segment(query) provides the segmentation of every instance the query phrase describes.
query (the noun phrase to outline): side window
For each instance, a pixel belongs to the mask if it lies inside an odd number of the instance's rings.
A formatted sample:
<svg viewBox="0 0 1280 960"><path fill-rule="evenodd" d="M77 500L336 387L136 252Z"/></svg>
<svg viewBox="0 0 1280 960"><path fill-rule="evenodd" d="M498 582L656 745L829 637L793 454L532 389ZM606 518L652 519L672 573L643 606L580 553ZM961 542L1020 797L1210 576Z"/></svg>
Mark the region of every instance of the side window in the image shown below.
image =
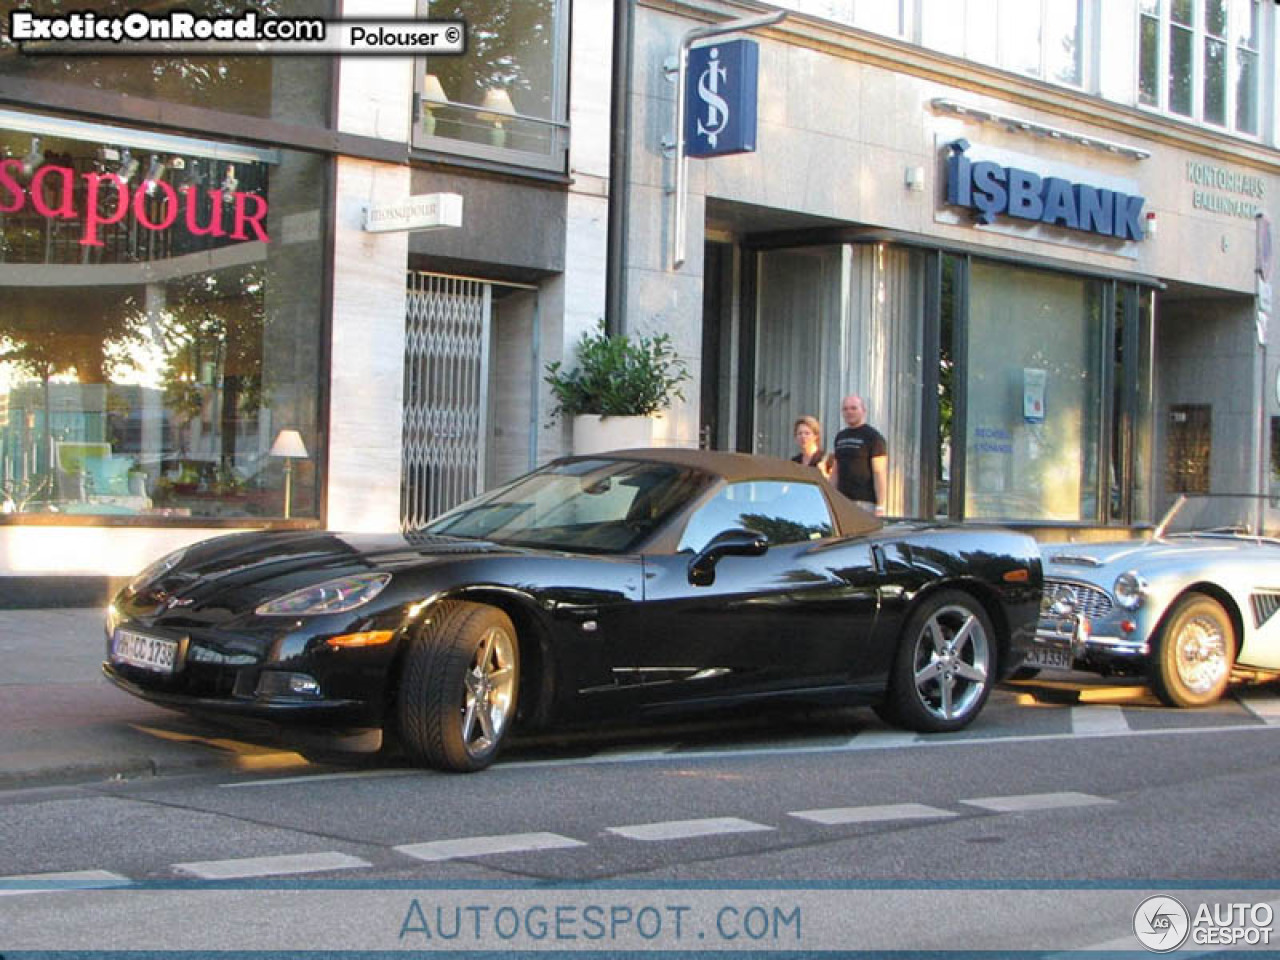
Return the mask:
<svg viewBox="0 0 1280 960"><path fill-rule="evenodd" d="M730 484L691 516L679 546L680 550L699 551L717 534L729 528L746 528L765 534L772 546L833 536L834 526L826 500L817 484L777 481L757 481Z"/></svg>

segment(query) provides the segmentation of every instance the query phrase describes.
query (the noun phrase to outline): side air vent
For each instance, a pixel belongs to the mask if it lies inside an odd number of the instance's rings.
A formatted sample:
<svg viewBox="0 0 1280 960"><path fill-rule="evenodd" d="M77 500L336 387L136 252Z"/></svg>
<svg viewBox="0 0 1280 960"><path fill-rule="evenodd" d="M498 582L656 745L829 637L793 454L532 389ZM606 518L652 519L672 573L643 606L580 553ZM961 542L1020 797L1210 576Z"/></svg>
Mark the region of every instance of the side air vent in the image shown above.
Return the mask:
<svg viewBox="0 0 1280 960"><path fill-rule="evenodd" d="M1280 593L1256 593L1251 595L1250 602L1254 620L1255 628L1259 628L1269 620L1280 608Z"/></svg>

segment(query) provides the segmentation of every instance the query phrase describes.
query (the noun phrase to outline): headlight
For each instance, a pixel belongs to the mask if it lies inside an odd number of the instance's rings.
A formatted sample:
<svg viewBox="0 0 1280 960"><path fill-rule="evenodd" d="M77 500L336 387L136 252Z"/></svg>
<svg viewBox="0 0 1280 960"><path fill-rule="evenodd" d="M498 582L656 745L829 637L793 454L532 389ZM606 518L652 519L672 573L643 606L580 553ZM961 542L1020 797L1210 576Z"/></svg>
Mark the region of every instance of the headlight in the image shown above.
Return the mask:
<svg viewBox="0 0 1280 960"><path fill-rule="evenodd" d="M130 581L127 587L128 593L135 594L149 583L159 578L181 562L185 555L187 548L184 547L160 558L145 568Z"/></svg>
<svg viewBox="0 0 1280 960"><path fill-rule="evenodd" d="M1118 576L1113 586L1113 593L1118 604L1126 610L1135 610L1142 604L1147 585L1146 581L1135 571L1128 571Z"/></svg>
<svg viewBox="0 0 1280 960"><path fill-rule="evenodd" d="M347 612L372 600L385 588L392 578L390 573L358 574L327 581L297 590L256 607L256 614L263 616L312 616Z"/></svg>

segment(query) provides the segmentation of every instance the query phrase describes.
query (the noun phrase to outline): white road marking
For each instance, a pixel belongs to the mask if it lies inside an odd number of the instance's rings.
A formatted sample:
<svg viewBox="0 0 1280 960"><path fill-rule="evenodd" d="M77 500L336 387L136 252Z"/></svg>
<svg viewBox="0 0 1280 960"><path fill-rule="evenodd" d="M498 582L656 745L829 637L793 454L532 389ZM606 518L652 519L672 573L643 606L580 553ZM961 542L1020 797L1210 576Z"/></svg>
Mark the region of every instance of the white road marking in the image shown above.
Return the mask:
<svg viewBox="0 0 1280 960"><path fill-rule="evenodd" d="M989 747L1013 743L1043 743L1062 740L1075 741L1087 738L1193 736L1264 732L1275 733L1280 724L1242 722L1201 727L1172 728L1117 729L1100 732L1064 732L1008 735L996 733L978 737L931 738L925 735L876 730L860 734L845 743L825 743L808 746L789 743L784 746L755 746L693 752L667 752L667 748L620 755L614 754L541 760L515 760L501 762L494 770L510 771L534 768L586 766L605 763L673 762L677 763L700 762L748 757L790 756L849 753L867 749ZM344 772L226 783L220 786L268 786L305 784L328 779L356 779L423 774L420 770L394 769Z"/></svg>
<svg viewBox="0 0 1280 960"><path fill-rule="evenodd" d="M1123 734L1131 731L1122 706L1094 705L1071 707L1071 725L1073 734L1088 735Z"/></svg>
<svg viewBox="0 0 1280 960"><path fill-rule="evenodd" d="M788 812L789 816L826 825L836 825L903 820L954 817L956 813L943 809L915 803L855 807L831 808Z"/></svg>
<svg viewBox="0 0 1280 960"><path fill-rule="evenodd" d="M409 775L422 775L427 772L421 769L383 769L379 770L357 770L323 774L306 774L295 776L231 782L219 784L221 788L233 788L290 785L302 783L308 784L322 781L404 776Z"/></svg>
<svg viewBox="0 0 1280 960"><path fill-rule="evenodd" d="M133 881L121 875L101 870L84 870L80 871L34 874L0 877L0 896L18 895L131 886Z"/></svg>
<svg viewBox="0 0 1280 960"><path fill-rule="evenodd" d="M896 730L870 730L858 734L838 749L854 750L887 749L913 746L921 742L920 735L913 732Z"/></svg>
<svg viewBox="0 0 1280 960"><path fill-rule="evenodd" d="M290 875L347 869L364 868L372 865L362 859L337 852L283 855L173 864L173 869L178 872L209 880L239 879L243 878Z"/></svg>
<svg viewBox="0 0 1280 960"><path fill-rule="evenodd" d="M607 828L607 832L632 839L646 841L680 840L706 836L774 830L772 827L733 817L669 821Z"/></svg>
<svg viewBox="0 0 1280 960"><path fill-rule="evenodd" d="M1268 725L1280 725L1280 698L1273 696L1263 696L1254 694L1249 696L1237 695L1236 699L1247 711Z"/></svg>
<svg viewBox="0 0 1280 960"><path fill-rule="evenodd" d="M512 853L586 846L583 842L554 833L541 832L533 833L472 837L395 846L397 852L425 861L440 861L476 857L504 853Z"/></svg>
<svg viewBox="0 0 1280 960"><path fill-rule="evenodd" d="M958 802L1002 813L1019 812L1092 805L1109 805L1116 802L1107 798L1076 792L1058 792L1050 793L965 799Z"/></svg>

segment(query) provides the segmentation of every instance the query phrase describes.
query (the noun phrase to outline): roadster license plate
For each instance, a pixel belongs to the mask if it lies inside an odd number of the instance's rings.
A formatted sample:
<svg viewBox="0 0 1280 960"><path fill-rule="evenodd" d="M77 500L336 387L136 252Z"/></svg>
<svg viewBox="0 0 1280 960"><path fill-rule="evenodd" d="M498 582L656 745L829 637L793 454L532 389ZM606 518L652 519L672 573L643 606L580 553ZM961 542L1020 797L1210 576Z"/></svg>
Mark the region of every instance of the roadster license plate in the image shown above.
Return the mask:
<svg viewBox="0 0 1280 960"><path fill-rule="evenodd" d="M178 643L173 640L143 634L118 627L114 635L112 649L112 660L160 673L174 673Z"/></svg>
<svg viewBox="0 0 1280 960"><path fill-rule="evenodd" d="M1023 662L1023 666L1045 669L1071 670L1072 666L1072 655L1069 646L1042 643L1038 642L1032 646Z"/></svg>

